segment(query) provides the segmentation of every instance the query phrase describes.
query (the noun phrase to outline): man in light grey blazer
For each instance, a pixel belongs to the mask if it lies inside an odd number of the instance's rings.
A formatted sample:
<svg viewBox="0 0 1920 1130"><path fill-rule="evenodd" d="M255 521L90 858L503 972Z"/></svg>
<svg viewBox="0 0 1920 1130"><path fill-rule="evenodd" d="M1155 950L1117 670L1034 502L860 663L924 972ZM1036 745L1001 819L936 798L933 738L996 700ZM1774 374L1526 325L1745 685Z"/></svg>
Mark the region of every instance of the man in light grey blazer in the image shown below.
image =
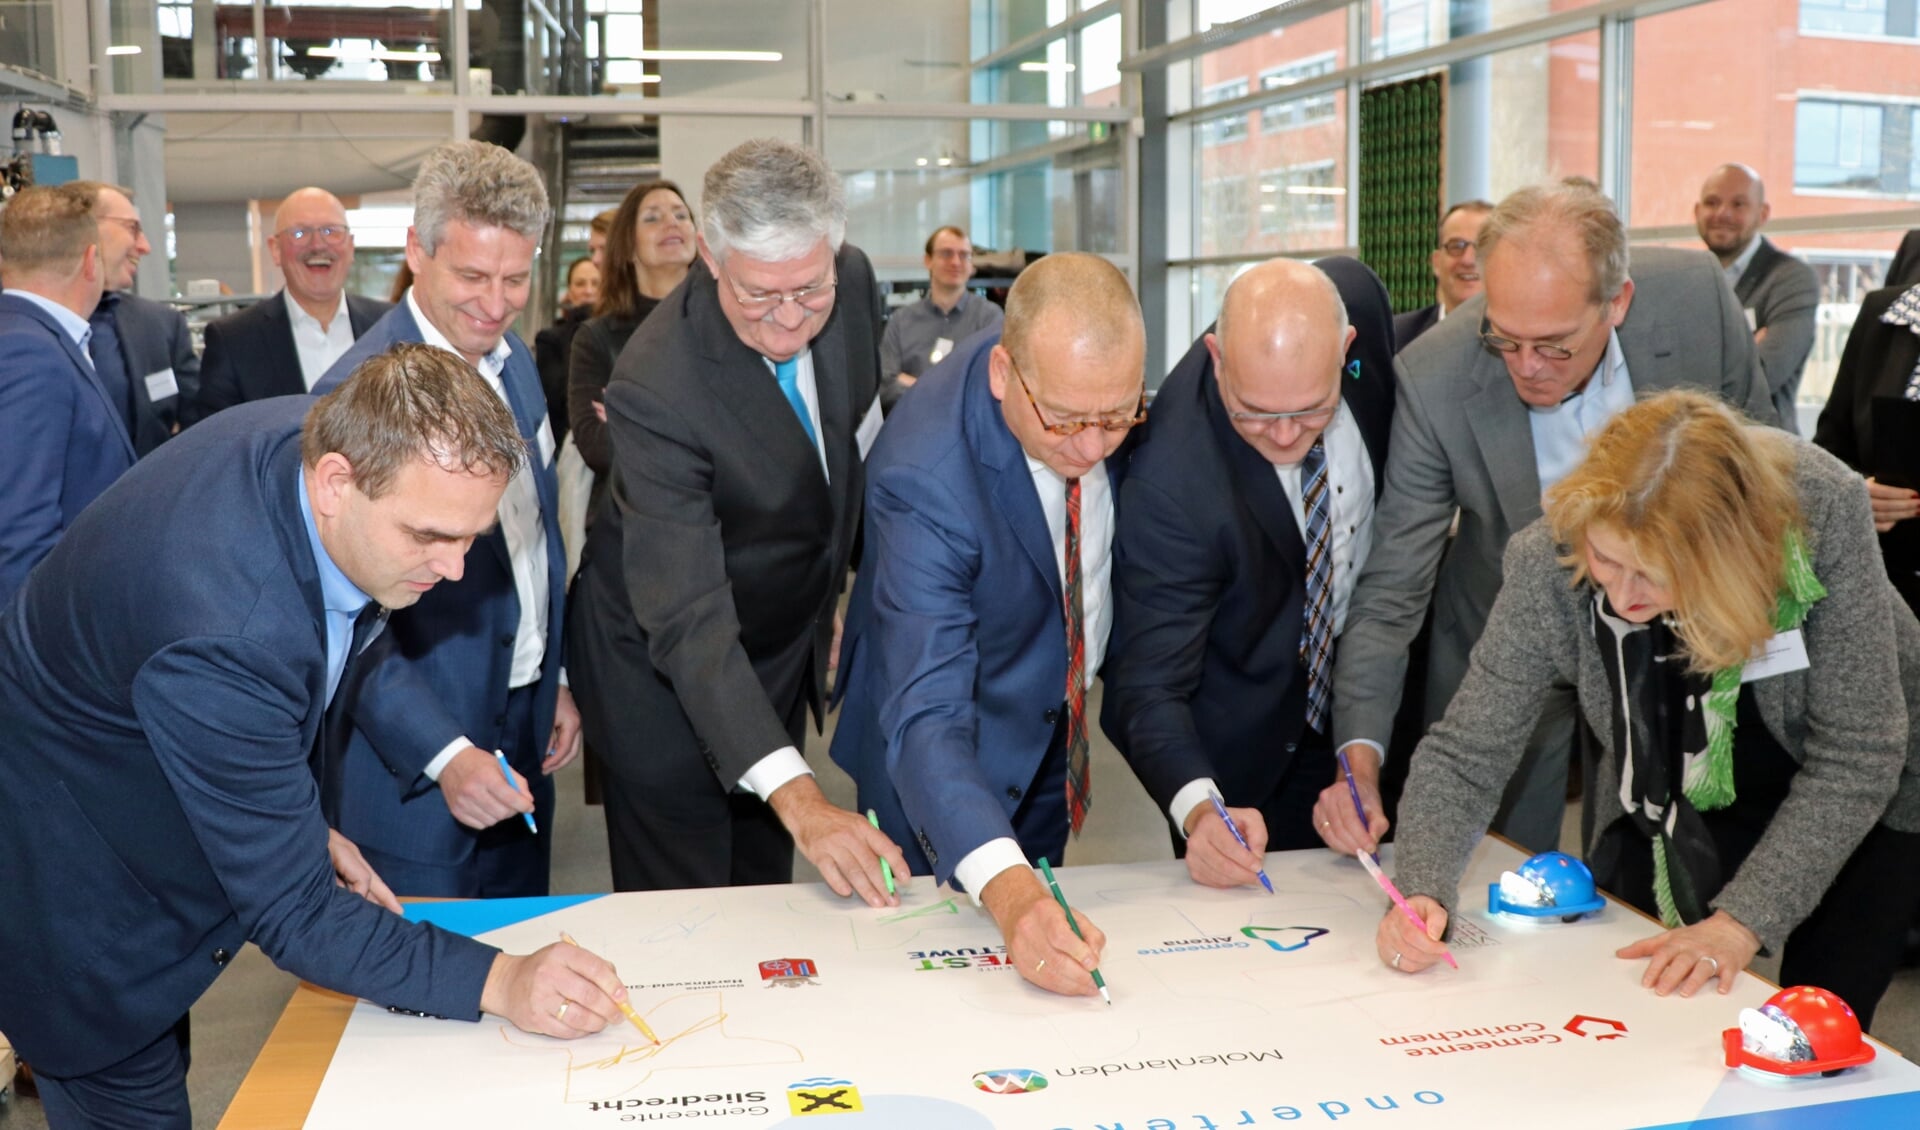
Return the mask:
<svg viewBox="0 0 1920 1130"><path fill-rule="evenodd" d="M1685 385L1710 391L1768 424L1776 421L1744 318L1712 257L1694 250L1634 249L1630 279L1624 230L1611 204L1591 183L1573 177L1563 183L1521 189L1499 203L1476 244L1486 289L1396 357L1399 385L1383 494L1376 510L1373 549L1355 588L1335 664L1333 733L1336 747L1346 751L1370 808L1376 807L1379 766L1401 696L1410 645L1432 600L1434 618L1425 710L1427 725L1440 718L1461 680L1501 583L1503 551L1510 536L1540 516L1542 492L1579 463L1589 436L1638 395ZM1533 852L1557 847L1573 727L1572 695L1563 693L1545 712L1492 826ZM1322 838L1344 853L1373 843L1349 805L1328 803L1317 808Z"/></svg>
<svg viewBox="0 0 1920 1130"><path fill-rule="evenodd" d="M1814 341L1819 293L1818 277L1809 265L1779 250L1759 232L1771 214L1761 177L1747 165L1731 163L1719 166L1706 178L1694 210L1697 230L1708 249L1716 255L1754 334L1756 349L1781 426L1790 432L1799 433L1794 400Z"/></svg>

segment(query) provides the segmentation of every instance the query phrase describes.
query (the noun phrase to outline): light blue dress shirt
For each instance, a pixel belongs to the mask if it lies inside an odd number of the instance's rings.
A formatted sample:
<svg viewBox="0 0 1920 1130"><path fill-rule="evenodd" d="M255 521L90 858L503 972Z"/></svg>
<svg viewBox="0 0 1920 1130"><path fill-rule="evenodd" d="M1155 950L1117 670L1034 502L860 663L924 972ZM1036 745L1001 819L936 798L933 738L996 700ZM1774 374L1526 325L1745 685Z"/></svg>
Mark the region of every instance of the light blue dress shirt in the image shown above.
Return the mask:
<svg viewBox="0 0 1920 1130"><path fill-rule="evenodd" d="M321 542L302 472L296 487L304 527L314 556L321 585L326 633L326 652L328 667L327 697L330 702L344 671L354 620L372 599L356 586L334 563Z"/></svg>
<svg viewBox="0 0 1920 1130"><path fill-rule="evenodd" d="M1618 413L1634 403L1634 391L1616 332L1610 332L1606 354L1583 390L1555 406L1544 408L1528 407L1540 487L1544 493L1574 469L1586 456L1588 439Z"/></svg>

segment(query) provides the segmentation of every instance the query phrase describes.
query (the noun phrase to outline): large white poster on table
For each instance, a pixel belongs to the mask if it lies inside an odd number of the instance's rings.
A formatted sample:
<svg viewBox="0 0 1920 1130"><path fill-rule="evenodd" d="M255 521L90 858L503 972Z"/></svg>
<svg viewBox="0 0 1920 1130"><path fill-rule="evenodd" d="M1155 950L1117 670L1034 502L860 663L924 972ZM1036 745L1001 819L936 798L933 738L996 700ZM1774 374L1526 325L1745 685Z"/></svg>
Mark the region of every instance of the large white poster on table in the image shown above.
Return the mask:
<svg viewBox="0 0 1920 1130"><path fill-rule="evenodd" d="M1643 965L1612 954L1655 927L1618 905L1573 925L1536 926L1486 914L1486 886L1521 856L1491 841L1476 852L1454 945L1459 965L1408 977L1381 966L1372 941L1386 900L1356 862L1318 851L1269 856L1276 893L1201 889L1177 863L1059 869L1063 890L1109 937L1102 968L1114 1001L1059 998L1030 987L1008 966L992 921L965 897L918 880L895 910L870 910L815 885L705 890L430 908L456 926L532 914L477 935L508 950L525 953L568 935L614 962L659 1046L624 1024L571 1043L526 1034L491 1016L476 1024L397 1016L363 1002L353 1014L307 1124L321 1130L423 1124L514 1130L669 1123L718 1128L977 1130L1208 1130L1293 1123L1400 1129L1523 1125L1620 1128L1692 1123L1758 1127L1754 1112L1809 1108L1764 1126L1920 1125L1920 1070L1886 1048L1872 1064L1839 1076L1786 1083L1724 1068L1719 1034L1773 991L1749 976L1731 994L1661 999L1639 985Z"/></svg>

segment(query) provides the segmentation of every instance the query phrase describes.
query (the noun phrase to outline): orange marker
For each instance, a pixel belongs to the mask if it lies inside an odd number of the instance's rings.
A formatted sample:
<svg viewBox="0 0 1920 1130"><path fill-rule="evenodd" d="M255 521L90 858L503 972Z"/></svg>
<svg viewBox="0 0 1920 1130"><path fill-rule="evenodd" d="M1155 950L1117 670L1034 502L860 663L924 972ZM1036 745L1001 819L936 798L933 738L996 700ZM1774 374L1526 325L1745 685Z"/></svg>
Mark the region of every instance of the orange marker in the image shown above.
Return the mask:
<svg viewBox="0 0 1920 1130"><path fill-rule="evenodd" d="M651 1029L626 1000L616 1000L616 1004L633 1026L653 1044L659 1046L661 1042ZM584 948L568 934L562 930L560 936L563 941L578 948Z"/></svg>

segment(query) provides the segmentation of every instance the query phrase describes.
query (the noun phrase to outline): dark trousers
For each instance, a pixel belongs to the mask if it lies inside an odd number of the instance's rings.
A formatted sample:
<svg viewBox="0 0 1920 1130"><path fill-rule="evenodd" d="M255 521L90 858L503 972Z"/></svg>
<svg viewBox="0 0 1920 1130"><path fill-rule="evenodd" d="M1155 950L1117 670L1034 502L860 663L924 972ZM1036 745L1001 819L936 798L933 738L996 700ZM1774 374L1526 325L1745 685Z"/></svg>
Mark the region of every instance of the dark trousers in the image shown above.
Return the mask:
<svg viewBox="0 0 1920 1130"><path fill-rule="evenodd" d="M538 683L510 691L507 701L500 748L516 772L526 780L533 802L537 836L517 814L475 834L475 847L466 860L453 864L412 860L360 845L366 860L397 895L435 897L480 898L538 897L549 894L552 837L556 803L552 778L540 771L549 735L533 733L534 708L538 694ZM435 796L430 803L443 803Z"/></svg>
<svg viewBox="0 0 1920 1130"><path fill-rule="evenodd" d="M108 1068L83 1076L62 1079L35 1072L35 1080L49 1127L53 1130L191 1130L192 1121L186 1085L189 1059L186 1016L148 1046Z"/></svg>
<svg viewBox="0 0 1920 1130"><path fill-rule="evenodd" d="M1222 799L1229 807L1254 808L1260 811L1268 832L1267 851L1285 851L1324 847L1313 821L1313 809L1321 792L1338 776L1337 761L1326 737L1306 731L1296 746L1292 761L1265 797L1244 797L1224 795ZM1187 841L1179 828L1171 828L1171 837L1176 859L1184 859ZM1202 806L1211 811L1211 803Z"/></svg>

